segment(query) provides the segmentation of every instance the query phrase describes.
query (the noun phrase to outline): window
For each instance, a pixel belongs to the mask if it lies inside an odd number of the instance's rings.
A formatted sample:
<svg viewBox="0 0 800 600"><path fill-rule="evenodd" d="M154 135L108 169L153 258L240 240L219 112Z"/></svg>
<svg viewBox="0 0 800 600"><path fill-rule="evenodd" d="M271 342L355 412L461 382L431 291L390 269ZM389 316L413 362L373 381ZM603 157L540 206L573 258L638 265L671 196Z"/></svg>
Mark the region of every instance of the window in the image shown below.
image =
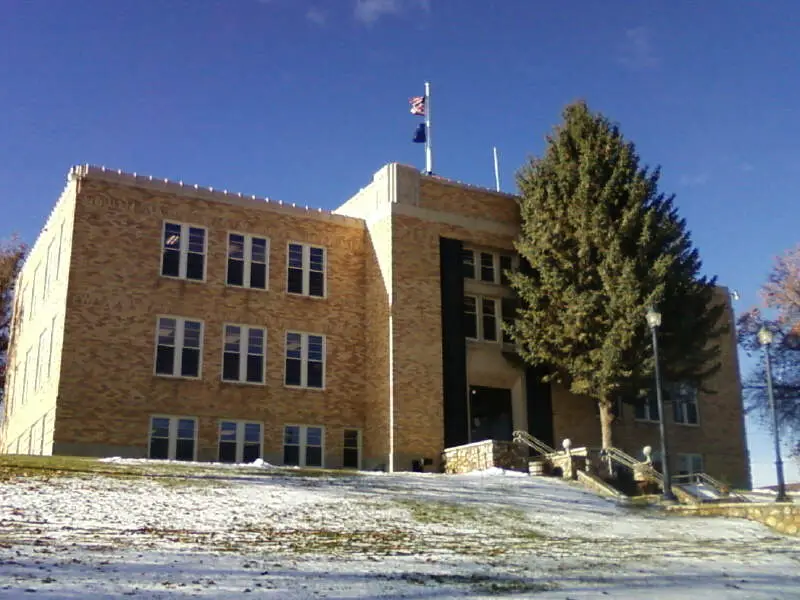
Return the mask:
<svg viewBox="0 0 800 600"><path fill-rule="evenodd" d="M31 317L35 313L40 303L40 297L42 281L40 275L40 265L37 265L34 270L32 286L30 310Z"/></svg>
<svg viewBox="0 0 800 600"><path fill-rule="evenodd" d="M309 467L322 467L324 454L323 447L324 432L322 427L314 426L287 425L284 430L284 454L283 461L285 465Z"/></svg>
<svg viewBox="0 0 800 600"><path fill-rule="evenodd" d="M253 422L221 421L219 431L219 444L218 461L223 462L250 463L261 457L262 424Z"/></svg>
<svg viewBox="0 0 800 600"><path fill-rule="evenodd" d="M59 240L57 253L56 266L56 280L60 281L61 272L62 252L64 248L65 242L65 228L63 220L59 230Z"/></svg>
<svg viewBox="0 0 800 600"><path fill-rule="evenodd" d="M286 333L285 385L320 389L324 388L326 343L325 336L312 334L293 332Z"/></svg>
<svg viewBox="0 0 800 600"><path fill-rule="evenodd" d="M668 392L673 404L673 414L675 423L687 425L695 425L699 424L698 415L697 395L695 387L685 382L668 385Z"/></svg>
<svg viewBox="0 0 800 600"><path fill-rule="evenodd" d="M205 277L206 232L204 228L175 223L165 222L163 230L161 275L163 276L203 281Z"/></svg>
<svg viewBox="0 0 800 600"><path fill-rule="evenodd" d="M201 370L201 352L203 332L203 322L176 317L159 317L157 328L157 343L155 369L156 375L193 378L199 378Z"/></svg>
<svg viewBox="0 0 800 600"><path fill-rule="evenodd" d="M265 356L266 332L265 328L240 325L224 325L223 369L222 380L229 381L263 384L265 380Z"/></svg>
<svg viewBox="0 0 800 600"><path fill-rule="evenodd" d="M291 242L288 246L287 269L287 293L316 297L324 297L326 292L325 277L326 255L324 248Z"/></svg>
<svg viewBox="0 0 800 600"><path fill-rule="evenodd" d="M464 321L465 337L470 339L497 342L499 334L499 300L492 298L487 298L479 296L465 296L464 301Z"/></svg>
<svg viewBox="0 0 800 600"><path fill-rule="evenodd" d="M482 282L506 285L510 283L505 272L515 268L515 260L512 255L488 251L480 251L466 248L461 251L462 263L462 272L465 279L478 279Z"/></svg>
<svg viewBox="0 0 800 600"><path fill-rule="evenodd" d="M345 429L343 443L343 468L360 469L361 434L360 430L356 429Z"/></svg>
<svg viewBox="0 0 800 600"><path fill-rule="evenodd" d="M57 317L53 317L49 334L48 351L48 358L47 375L48 381L52 374L53 353L54 335L55 330L56 326L56 321Z"/></svg>
<svg viewBox="0 0 800 600"><path fill-rule="evenodd" d="M46 253L45 261L44 284L44 289L43 296L47 298L52 283L51 279L54 271L53 258L54 239L52 239L48 245Z"/></svg>
<svg viewBox="0 0 800 600"><path fill-rule="evenodd" d="M50 358L46 356L48 331L42 331L39 337L37 351L37 358L34 385L34 389L37 390L41 387L44 381L44 377L49 359Z"/></svg>
<svg viewBox="0 0 800 600"><path fill-rule="evenodd" d="M691 475L705 472L704 471L703 460L702 454L678 454L678 475Z"/></svg>
<svg viewBox="0 0 800 600"><path fill-rule="evenodd" d="M24 404L26 400L29 393L30 385L30 378L31 356L31 351L30 349L26 352L23 370L23 376L22 389L21 400L20 404Z"/></svg>
<svg viewBox="0 0 800 600"><path fill-rule="evenodd" d="M196 434L196 422L195 418L153 416L151 420L150 435L149 458L156 459L191 461L195 460Z"/></svg>
<svg viewBox="0 0 800 600"><path fill-rule="evenodd" d="M467 249L462 249L461 253L462 259L462 273L464 278L469 279L475 279L475 254L473 250Z"/></svg>
<svg viewBox="0 0 800 600"><path fill-rule="evenodd" d="M635 419L643 421L659 422L659 414L656 393L651 393L645 398L643 398L638 401L635 406Z"/></svg>
<svg viewBox="0 0 800 600"><path fill-rule="evenodd" d="M230 233L228 237L227 281L228 285L257 289L267 290L269 241L265 238L242 234Z"/></svg>
<svg viewBox="0 0 800 600"><path fill-rule="evenodd" d="M507 327L513 325L516 315L516 303L514 299L510 298L502 298L501 303L502 322ZM506 330L504 326L502 329L502 342L505 344L513 344L514 340Z"/></svg>

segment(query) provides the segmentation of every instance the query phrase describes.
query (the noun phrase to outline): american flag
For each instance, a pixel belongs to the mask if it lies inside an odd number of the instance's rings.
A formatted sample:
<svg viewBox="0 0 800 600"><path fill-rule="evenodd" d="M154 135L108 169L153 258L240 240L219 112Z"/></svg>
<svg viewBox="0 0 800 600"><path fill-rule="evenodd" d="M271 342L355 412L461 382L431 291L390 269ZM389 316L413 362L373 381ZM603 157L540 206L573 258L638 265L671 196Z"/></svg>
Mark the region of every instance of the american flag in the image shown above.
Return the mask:
<svg viewBox="0 0 800 600"><path fill-rule="evenodd" d="M425 96L417 96L410 99L411 108L410 110L411 114L416 115L425 116Z"/></svg>

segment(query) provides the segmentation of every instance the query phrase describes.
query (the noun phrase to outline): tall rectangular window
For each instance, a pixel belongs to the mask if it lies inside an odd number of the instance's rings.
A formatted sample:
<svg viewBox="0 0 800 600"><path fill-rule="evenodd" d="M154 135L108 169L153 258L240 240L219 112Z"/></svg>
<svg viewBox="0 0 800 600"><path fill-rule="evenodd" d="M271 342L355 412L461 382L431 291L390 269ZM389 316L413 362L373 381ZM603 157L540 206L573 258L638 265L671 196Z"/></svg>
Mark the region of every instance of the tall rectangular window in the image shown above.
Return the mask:
<svg viewBox="0 0 800 600"><path fill-rule="evenodd" d="M310 467L322 467L324 462L324 428L317 426L286 425L284 431L284 452L283 461L285 465Z"/></svg>
<svg viewBox="0 0 800 600"><path fill-rule="evenodd" d="M195 418L187 417L153 416L150 422L150 431L149 458L156 459L191 461L195 460L196 450L197 424Z"/></svg>
<svg viewBox="0 0 800 600"><path fill-rule="evenodd" d="M52 375L53 367L53 357L54 335L56 326L57 318L55 315L52 319L51 324L49 335L48 350L48 356L47 377L49 380Z"/></svg>
<svg viewBox="0 0 800 600"><path fill-rule="evenodd" d="M55 239L51 239L48 246L44 263L45 263L44 282L44 288L43 297L48 297L51 287L51 281L55 266L53 263L53 252Z"/></svg>
<svg viewBox="0 0 800 600"><path fill-rule="evenodd" d="M343 444L343 468L360 469L361 461L361 431L357 429L344 429Z"/></svg>
<svg viewBox="0 0 800 600"><path fill-rule="evenodd" d="M462 274L465 279L475 279L475 252L470 249L462 249L461 254L462 270Z"/></svg>
<svg viewBox="0 0 800 600"><path fill-rule="evenodd" d="M31 367L31 349L28 349L25 356L23 371L23 378L21 400L20 404L25 404L26 401L30 393L31 379L30 369Z"/></svg>
<svg viewBox="0 0 800 600"><path fill-rule="evenodd" d="M508 277L508 272L513 270L513 258L509 255L505 255L501 254L499 257L499 267L500 283L507 286L511 283Z"/></svg>
<svg viewBox="0 0 800 600"><path fill-rule="evenodd" d="M165 222L163 230L162 247L162 263L161 272L163 276L201 281L205 279L206 233L206 228L177 223Z"/></svg>
<svg viewBox="0 0 800 600"><path fill-rule="evenodd" d="M635 419L643 421L659 422L660 418L659 417L657 398L655 393L650 392L646 398L643 398L635 404Z"/></svg>
<svg viewBox="0 0 800 600"><path fill-rule="evenodd" d="M484 282L495 283L495 256L493 253L485 252L480 252L480 279Z"/></svg>
<svg viewBox="0 0 800 600"><path fill-rule="evenodd" d="M158 317L157 324L157 336L155 369L156 375L179 377L200 378L203 330L203 325L201 321L191 320L179 317Z"/></svg>
<svg viewBox="0 0 800 600"><path fill-rule="evenodd" d="M501 308L503 328L502 329L502 340L504 344L513 344L514 340L508 332L506 327L513 325L516 315L516 303L514 299L510 298L501 298Z"/></svg>
<svg viewBox="0 0 800 600"><path fill-rule="evenodd" d="M65 226L63 221L62 221L59 228L59 236L56 260L55 263L56 272L55 277L57 281L60 281L62 266L61 264L62 260L62 253L64 249L65 239Z"/></svg>
<svg viewBox="0 0 800 600"><path fill-rule="evenodd" d="M245 287L255 289L267 289L269 242L267 238L235 233L229 233L228 238L227 281L228 285Z"/></svg>
<svg viewBox="0 0 800 600"><path fill-rule="evenodd" d="M261 457L262 433L262 424L254 422L234 421L220 421L218 461L222 462L249 463Z"/></svg>
<svg viewBox="0 0 800 600"><path fill-rule="evenodd" d="M223 372L222 377L224 381L252 383L263 384L265 380L266 330L261 327L231 324L224 327Z"/></svg>
<svg viewBox="0 0 800 600"><path fill-rule="evenodd" d="M698 410L697 391L695 387L687 382L667 384L668 393L673 404L673 414L675 423L687 425L699 425Z"/></svg>
<svg viewBox="0 0 800 600"><path fill-rule="evenodd" d="M464 318L465 338L493 342L498 340L500 330L498 317L500 316L498 299L479 296L464 296Z"/></svg>
<svg viewBox="0 0 800 600"><path fill-rule="evenodd" d="M326 250L321 247L297 243L289 243L287 254L287 293L316 297L326 297Z"/></svg>
<svg viewBox="0 0 800 600"><path fill-rule="evenodd" d="M37 359L34 388L37 390L44 384L44 377L49 359L46 353L47 351L47 340L48 332L45 330L40 333L37 350Z"/></svg>
<svg viewBox="0 0 800 600"><path fill-rule="evenodd" d="M285 359L285 385L289 386L322 389L325 381L325 359L326 349L325 336L298 332L287 332L286 336Z"/></svg>

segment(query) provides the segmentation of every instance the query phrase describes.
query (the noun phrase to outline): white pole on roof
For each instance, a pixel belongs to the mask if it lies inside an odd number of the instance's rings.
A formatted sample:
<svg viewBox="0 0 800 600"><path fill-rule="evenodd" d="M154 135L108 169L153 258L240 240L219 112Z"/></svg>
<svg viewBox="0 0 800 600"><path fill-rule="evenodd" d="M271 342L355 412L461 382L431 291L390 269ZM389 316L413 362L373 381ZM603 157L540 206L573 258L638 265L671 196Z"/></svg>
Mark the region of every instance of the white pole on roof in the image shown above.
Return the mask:
<svg viewBox="0 0 800 600"><path fill-rule="evenodd" d="M426 173L430 175L433 171L432 143L431 124L431 87L429 82L425 82L425 126L426 132L425 144L426 166Z"/></svg>
<svg viewBox="0 0 800 600"><path fill-rule="evenodd" d="M498 155L497 148L493 146L494 166L494 170L496 187L496 191L500 192L500 181L499 170Z"/></svg>

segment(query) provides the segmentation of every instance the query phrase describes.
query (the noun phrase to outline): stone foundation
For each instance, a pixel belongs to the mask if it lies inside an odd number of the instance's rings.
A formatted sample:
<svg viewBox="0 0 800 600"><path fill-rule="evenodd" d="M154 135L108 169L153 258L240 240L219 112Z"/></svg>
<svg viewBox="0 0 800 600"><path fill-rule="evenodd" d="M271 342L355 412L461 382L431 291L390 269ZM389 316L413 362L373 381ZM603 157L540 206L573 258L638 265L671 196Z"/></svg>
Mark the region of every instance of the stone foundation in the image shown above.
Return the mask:
<svg viewBox="0 0 800 600"><path fill-rule="evenodd" d="M723 516L748 519L760 522L772 528L781 533L800 537L800 504L782 503L765 503L705 504L685 506L672 506L667 508L671 512L685 515L708 516Z"/></svg>
<svg viewBox="0 0 800 600"><path fill-rule="evenodd" d="M453 474L484 470L494 467L525 472L527 468L527 452L511 442L494 440L487 440L445 449L443 455L445 473Z"/></svg>

